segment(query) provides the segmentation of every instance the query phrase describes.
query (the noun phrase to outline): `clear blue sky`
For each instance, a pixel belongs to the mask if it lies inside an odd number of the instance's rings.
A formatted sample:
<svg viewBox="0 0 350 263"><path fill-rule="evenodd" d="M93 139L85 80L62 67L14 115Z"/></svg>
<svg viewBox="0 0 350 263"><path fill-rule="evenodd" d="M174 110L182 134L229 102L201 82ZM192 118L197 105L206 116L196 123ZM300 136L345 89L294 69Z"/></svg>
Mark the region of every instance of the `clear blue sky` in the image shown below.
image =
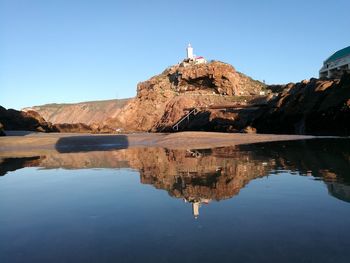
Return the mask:
<svg viewBox="0 0 350 263"><path fill-rule="evenodd" d="M238 70L259 80L264 80L268 83L281 83L294 82L316 76L324 59L336 50L350 45L350 0L327 1L303 0L278 0L204 1L160 1L54 0L0 0L0 105L9 108L17 108L54 102L58 103L131 97L135 95L137 83L159 73L168 66L176 63L184 58L186 45L190 42L194 48L195 54L230 63Z"/></svg>

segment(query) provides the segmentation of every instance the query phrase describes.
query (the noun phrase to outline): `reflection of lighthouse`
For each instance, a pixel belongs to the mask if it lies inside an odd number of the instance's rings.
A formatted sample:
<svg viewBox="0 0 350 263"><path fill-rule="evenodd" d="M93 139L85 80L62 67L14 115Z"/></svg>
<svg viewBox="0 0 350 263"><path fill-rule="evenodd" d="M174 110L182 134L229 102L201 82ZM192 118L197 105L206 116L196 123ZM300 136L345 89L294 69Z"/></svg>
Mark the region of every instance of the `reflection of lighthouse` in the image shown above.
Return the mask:
<svg viewBox="0 0 350 263"><path fill-rule="evenodd" d="M199 215L200 202L193 202L192 205L192 209L194 218L197 219Z"/></svg>
<svg viewBox="0 0 350 263"><path fill-rule="evenodd" d="M207 204L212 200L208 199L201 199L203 198L198 199L192 198L187 198L189 199L184 198L184 201L187 202L192 203L192 212L195 219L197 219L199 216L199 208L200 208L202 204Z"/></svg>

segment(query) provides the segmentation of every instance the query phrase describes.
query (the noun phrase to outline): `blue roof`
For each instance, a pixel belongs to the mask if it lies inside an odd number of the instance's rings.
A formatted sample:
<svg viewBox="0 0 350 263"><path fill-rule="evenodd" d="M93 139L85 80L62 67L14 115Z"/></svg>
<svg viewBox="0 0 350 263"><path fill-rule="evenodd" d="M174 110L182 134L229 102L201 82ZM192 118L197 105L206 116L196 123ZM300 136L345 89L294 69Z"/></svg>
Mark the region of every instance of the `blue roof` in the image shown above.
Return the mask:
<svg viewBox="0 0 350 263"><path fill-rule="evenodd" d="M346 56L349 55L350 55L350 46L347 47L336 52L328 58L325 62L329 62L334 61L341 58Z"/></svg>

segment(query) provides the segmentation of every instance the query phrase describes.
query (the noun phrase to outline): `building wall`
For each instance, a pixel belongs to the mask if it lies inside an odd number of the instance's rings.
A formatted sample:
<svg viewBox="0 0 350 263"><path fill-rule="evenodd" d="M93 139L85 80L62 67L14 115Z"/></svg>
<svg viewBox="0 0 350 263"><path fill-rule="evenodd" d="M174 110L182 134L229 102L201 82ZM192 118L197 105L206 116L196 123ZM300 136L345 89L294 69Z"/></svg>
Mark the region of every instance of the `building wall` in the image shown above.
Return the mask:
<svg viewBox="0 0 350 263"><path fill-rule="evenodd" d="M320 77L326 77L330 78L337 77L343 73L345 71L349 71L350 69L350 55L349 55L334 61L329 62L325 62L319 73Z"/></svg>

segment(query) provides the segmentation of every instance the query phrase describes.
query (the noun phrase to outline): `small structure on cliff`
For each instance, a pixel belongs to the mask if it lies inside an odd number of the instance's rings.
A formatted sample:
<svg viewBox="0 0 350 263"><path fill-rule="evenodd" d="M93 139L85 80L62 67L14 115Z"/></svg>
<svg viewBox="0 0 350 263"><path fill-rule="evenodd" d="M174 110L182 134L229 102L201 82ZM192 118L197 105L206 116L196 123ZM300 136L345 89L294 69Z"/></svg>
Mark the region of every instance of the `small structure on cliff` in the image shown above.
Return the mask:
<svg viewBox="0 0 350 263"><path fill-rule="evenodd" d="M339 50L333 54L326 60L324 61L323 66L320 70L319 73L320 78L339 78L346 72L350 72L350 46L347 47L340 50Z"/></svg>
<svg viewBox="0 0 350 263"><path fill-rule="evenodd" d="M193 64L200 64L207 63L207 62L203 56L198 56L194 55L192 46L190 45L192 44L188 44L187 48L186 49L186 59L183 61Z"/></svg>

